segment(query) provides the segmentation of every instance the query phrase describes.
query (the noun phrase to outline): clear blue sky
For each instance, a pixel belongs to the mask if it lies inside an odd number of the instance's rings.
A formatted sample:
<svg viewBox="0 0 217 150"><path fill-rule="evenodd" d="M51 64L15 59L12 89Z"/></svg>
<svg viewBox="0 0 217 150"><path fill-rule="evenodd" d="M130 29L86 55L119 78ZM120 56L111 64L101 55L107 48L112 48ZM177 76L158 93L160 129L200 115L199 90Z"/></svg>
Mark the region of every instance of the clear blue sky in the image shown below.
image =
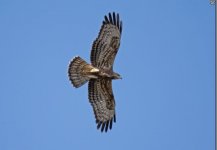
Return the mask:
<svg viewBox="0 0 217 150"><path fill-rule="evenodd" d="M61 0L63 1L47 0L30 1L26 0L0 0L0 7L0 91L0 150L61 150L101 149L105 150L118 149L130 150L134 149L143 150L214 150L214 144L214 26L214 6L209 5L209 0L163 0L143 0L130 2L113 0L105 1ZM105 134L97 130L91 106L88 101L87 84L78 89L73 88L67 78L67 69L69 62L77 54L89 62L90 49L93 41L98 34L104 15L113 11L118 12L123 22L123 31L120 49L115 61L114 70L122 75L123 80L113 81L113 89L116 101L117 123L113 125L113 129Z"/></svg>

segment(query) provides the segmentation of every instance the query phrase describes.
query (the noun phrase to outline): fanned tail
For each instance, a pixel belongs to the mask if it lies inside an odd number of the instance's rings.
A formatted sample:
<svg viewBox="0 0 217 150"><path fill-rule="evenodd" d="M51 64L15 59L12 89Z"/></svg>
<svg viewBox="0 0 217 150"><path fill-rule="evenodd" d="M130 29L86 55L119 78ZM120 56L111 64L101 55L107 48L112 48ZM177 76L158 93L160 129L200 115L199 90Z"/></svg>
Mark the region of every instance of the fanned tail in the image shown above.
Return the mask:
<svg viewBox="0 0 217 150"><path fill-rule="evenodd" d="M68 71L68 75L70 80L74 87L78 88L79 87L83 85L90 79L89 77L85 75L85 71L89 70L89 69L93 68L93 67L81 58L78 56L76 57L70 62Z"/></svg>

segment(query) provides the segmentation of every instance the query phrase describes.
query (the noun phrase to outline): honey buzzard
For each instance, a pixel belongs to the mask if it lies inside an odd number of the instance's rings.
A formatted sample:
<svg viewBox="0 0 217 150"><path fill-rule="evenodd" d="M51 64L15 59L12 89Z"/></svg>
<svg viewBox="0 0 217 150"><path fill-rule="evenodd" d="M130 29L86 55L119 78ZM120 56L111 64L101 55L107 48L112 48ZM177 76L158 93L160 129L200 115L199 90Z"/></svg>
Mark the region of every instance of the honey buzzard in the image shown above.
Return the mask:
<svg viewBox="0 0 217 150"><path fill-rule="evenodd" d="M119 18L119 14L113 12L104 17L100 31L95 41L93 42L90 59L92 64L89 64L84 60L78 56L73 59L69 64L68 73L69 78L74 87L78 88L84 84L89 81L88 85L89 101L92 105L96 120L97 125L97 129L101 128L101 132L107 132L108 128L112 130L112 123L116 122L115 105L115 101L114 96L112 90L112 79L121 79L121 76L113 71L113 66L114 60L119 48L122 30L122 22Z"/></svg>

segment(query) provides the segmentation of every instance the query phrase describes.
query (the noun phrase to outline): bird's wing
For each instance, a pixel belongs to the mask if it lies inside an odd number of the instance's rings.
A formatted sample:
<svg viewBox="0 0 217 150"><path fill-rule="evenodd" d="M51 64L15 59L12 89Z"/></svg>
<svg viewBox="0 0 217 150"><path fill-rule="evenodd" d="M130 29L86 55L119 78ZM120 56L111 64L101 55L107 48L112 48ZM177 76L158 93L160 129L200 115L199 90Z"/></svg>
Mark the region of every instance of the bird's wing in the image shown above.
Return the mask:
<svg viewBox="0 0 217 150"><path fill-rule="evenodd" d="M102 133L103 132L105 128L106 133L108 129L108 128L112 129L112 123L115 122L116 122L115 107L115 102L112 90L112 81L108 79L102 79L94 80L96 79L91 79L89 82L88 88L89 96L89 100L91 104L92 105L96 120L97 125L97 129L101 128Z"/></svg>
<svg viewBox="0 0 217 150"><path fill-rule="evenodd" d="M92 65L96 67L101 68L113 69L113 66L114 60L120 45L120 41L122 30L122 21L119 20L119 14L115 14L113 11L113 14L109 13L108 16L103 17L105 18L102 25L98 36L94 42L93 43L91 53L91 61Z"/></svg>

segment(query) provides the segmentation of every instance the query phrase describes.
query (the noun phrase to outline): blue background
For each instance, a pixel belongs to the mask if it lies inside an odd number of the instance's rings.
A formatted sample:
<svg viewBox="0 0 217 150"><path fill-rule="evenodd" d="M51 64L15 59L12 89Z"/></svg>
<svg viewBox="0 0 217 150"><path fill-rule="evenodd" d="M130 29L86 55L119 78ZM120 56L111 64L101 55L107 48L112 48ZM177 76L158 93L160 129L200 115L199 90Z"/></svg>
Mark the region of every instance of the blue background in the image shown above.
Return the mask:
<svg viewBox="0 0 217 150"><path fill-rule="evenodd" d="M36 1L18 0L0 0L0 91L0 150L49 150L102 149L106 150L115 149L121 149L130 150L134 149L149 150L214 150L214 112L215 108L214 95L214 62L215 58L214 15L214 6L210 5L208 0L184 0L126 1L108 0L104 1L40 0ZM118 12L123 22L123 31L120 48L114 64L114 70L122 75L123 79L113 82L113 89L116 101L117 123L113 125L113 129L107 133L102 133L97 130L92 109L88 101L87 84L78 89L73 88L68 79L67 72L68 64L73 57L79 55L90 63L89 56L92 43L98 34L104 15L113 11Z"/></svg>

